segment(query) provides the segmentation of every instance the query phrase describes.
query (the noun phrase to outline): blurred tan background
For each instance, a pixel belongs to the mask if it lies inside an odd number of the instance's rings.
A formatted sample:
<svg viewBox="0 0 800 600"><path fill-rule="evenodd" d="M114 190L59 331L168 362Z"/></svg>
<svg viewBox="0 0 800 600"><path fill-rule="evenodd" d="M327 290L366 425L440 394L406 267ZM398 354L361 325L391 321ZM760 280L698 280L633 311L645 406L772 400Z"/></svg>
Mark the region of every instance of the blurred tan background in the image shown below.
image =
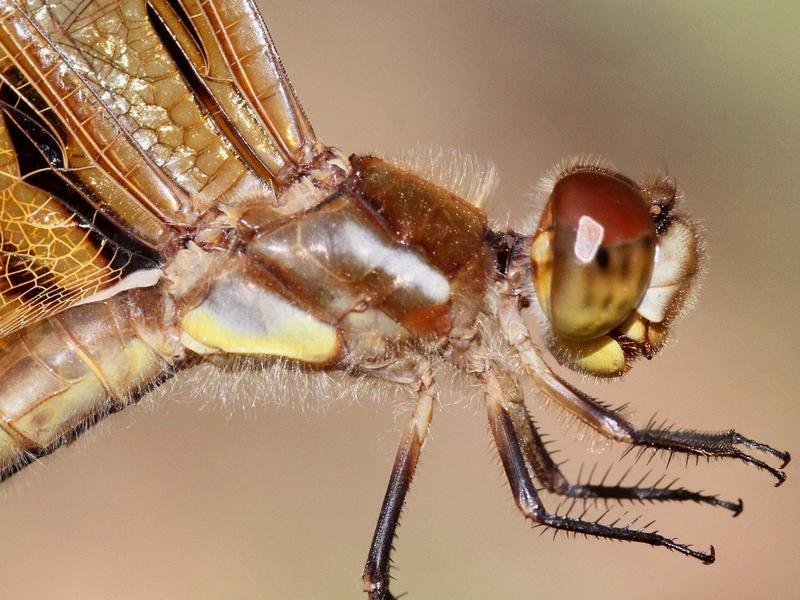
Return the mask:
<svg viewBox="0 0 800 600"><path fill-rule="evenodd" d="M265 16L292 80L320 137L348 151L396 151L422 144L458 148L496 161L502 178L491 216L514 223L527 218L526 191L557 160L578 153L599 153L633 176L666 167L684 187L690 208L707 226L709 269L697 308L677 329L677 340L655 361L638 365L625 382L588 388L613 403L633 402L639 424L653 414L705 430L735 426L753 437L800 455L797 366L800 358L798 204L800 10L795 3L707 2L673 3L385 2L317 0L264 6ZM75 444L13 478L0 489L2 597L81 599L360 599L360 573L404 418L392 403L336 401L326 410L288 408L297 392L283 388L277 402L248 396L246 383L238 402L209 384L183 378L139 406L115 416ZM701 547L714 543L719 561L709 568L675 554L638 545L536 535L518 515L496 459L479 402L452 391L437 414L397 540L395 593L410 591L410 599L611 598L798 598L796 569L800 563L800 474L793 463L785 486L774 490L769 476L742 465L721 462L689 468L675 460L668 470L686 485L746 501L740 518L701 505L635 506L629 510L658 518L659 529ZM617 462L622 450L612 447L607 456L589 452L532 397L529 404L571 459L564 469L573 478L581 462ZM666 462L657 459L637 472L663 471Z"/></svg>

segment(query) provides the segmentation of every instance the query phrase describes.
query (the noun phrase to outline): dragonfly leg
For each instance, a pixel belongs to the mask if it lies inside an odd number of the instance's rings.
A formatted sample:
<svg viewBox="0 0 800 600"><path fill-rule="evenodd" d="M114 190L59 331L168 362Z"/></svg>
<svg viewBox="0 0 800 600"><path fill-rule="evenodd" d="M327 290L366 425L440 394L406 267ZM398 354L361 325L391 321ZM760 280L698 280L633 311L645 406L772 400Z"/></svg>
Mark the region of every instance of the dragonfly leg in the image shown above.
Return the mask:
<svg viewBox="0 0 800 600"><path fill-rule="evenodd" d="M772 474L780 485L787 478L782 470L790 460L790 454L750 439L733 430L714 432L704 432L693 430L662 428L649 425L643 428L637 428L613 409L577 389L553 372L543 359L532 341L517 306L517 298L510 296L502 296L499 304L500 318L506 338L517 351L525 370L535 381L542 391L564 408L604 436L610 439L630 444L634 447L647 448L707 457L730 457L755 466ZM741 449L746 448L772 455L781 461L780 468L775 468Z"/></svg>
<svg viewBox="0 0 800 600"><path fill-rule="evenodd" d="M698 559L709 565L715 558L713 545L708 553L697 551L686 545L681 544L654 531L632 528L631 524L622 527L558 515L547 511L540 500L531 478L525 456L523 426L515 416L518 411L513 400L509 400L509 377L490 368L481 374L486 384L485 395L490 428L516 503L523 515L534 523L555 529L599 537L629 541L664 547Z"/></svg>
<svg viewBox="0 0 800 600"><path fill-rule="evenodd" d="M707 495L680 487L673 488L671 483L664 487L658 487L660 480L652 485L641 486L641 480L636 486L621 486L626 474L614 485L605 485L609 471L598 484L572 484L561 471L548 452L545 444L524 403L522 395L516 383L510 382L505 387L505 408L515 425L521 449L527 462L532 468L536 480L549 491L564 497L588 500L618 500L676 502L691 501L721 507L733 512L733 516L737 516L743 508L742 501L732 502L720 499L713 495Z"/></svg>
<svg viewBox="0 0 800 600"><path fill-rule="evenodd" d="M390 555L400 514L417 465L420 452L428 431L432 416L433 404L437 396L438 389L427 365L422 365L418 372L420 373L417 384L418 401L414 411L404 431L399 445L362 577L365 592L369 593L369 600L395 600L389 589L391 560Z"/></svg>

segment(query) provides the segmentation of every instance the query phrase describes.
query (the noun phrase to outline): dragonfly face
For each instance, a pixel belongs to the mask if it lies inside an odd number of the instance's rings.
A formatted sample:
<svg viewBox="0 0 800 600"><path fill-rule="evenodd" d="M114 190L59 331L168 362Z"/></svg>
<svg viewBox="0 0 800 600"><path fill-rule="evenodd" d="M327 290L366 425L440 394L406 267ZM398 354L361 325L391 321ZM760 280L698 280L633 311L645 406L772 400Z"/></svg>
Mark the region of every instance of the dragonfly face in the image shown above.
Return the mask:
<svg viewBox="0 0 800 600"><path fill-rule="evenodd" d="M335 368L405 386L417 394L418 406L404 435L364 576L365 587L373 598L388 598L388 554L399 510L418 457L438 391L432 366L443 362L484 386L491 429L517 501L526 517L553 528L669 547L709 562L714 554L695 551L650 531L636 531L552 514L538 500L532 476L565 496L606 495L627 499L693 500L738 511L741 506L697 493L622 486L572 486L549 459L527 414L509 361L519 360L525 377L599 431L628 444L703 455L722 454L757 464L782 479L782 473L741 450L750 446L787 461L788 455L733 433L680 435L652 428L639 430L549 371L520 316L521 307L538 299L552 327L551 344L560 361L594 374L620 374L636 353L651 354L659 345L680 296L695 272L693 231L672 215L669 186L639 186L608 172L602 178L629 187L623 221L635 223L624 236L601 215L572 215L559 199L572 197L577 174L593 170L584 165L556 177L549 210L536 232L493 232L476 204L455 194L447 177L429 182L400 165L367 156L345 156L319 142L302 113L256 12L245 2L90 2L81 6L5 4L2 45L7 57L5 114L10 206L18 212L3 218L22 232L7 250L4 345L4 457L9 475L37 454L49 452L96 413L125 406L141 390L192 361L228 354L291 359L320 370ZM681 257L666 284L678 288L649 311L644 303L658 273L658 260L677 229ZM573 287L592 276L610 292L613 309L575 295ZM47 223L58 222L58 244L28 243L42 211ZM19 157L38 153L59 184L37 179L40 169L26 170ZM550 285L530 274L542 275L551 266ZM96 261L73 260L81 252Z"/></svg>
<svg viewBox="0 0 800 600"><path fill-rule="evenodd" d="M670 323L686 303L699 272L700 239L690 219L676 210L675 201L679 193L672 181L663 178L641 187L613 171L594 165L575 165L559 171L545 192L548 197L540 222L530 244L530 262L535 290L536 307L545 326L551 351L570 367L597 376L618 376L628 369L637 356L651 357L663 347Z"/></svg>

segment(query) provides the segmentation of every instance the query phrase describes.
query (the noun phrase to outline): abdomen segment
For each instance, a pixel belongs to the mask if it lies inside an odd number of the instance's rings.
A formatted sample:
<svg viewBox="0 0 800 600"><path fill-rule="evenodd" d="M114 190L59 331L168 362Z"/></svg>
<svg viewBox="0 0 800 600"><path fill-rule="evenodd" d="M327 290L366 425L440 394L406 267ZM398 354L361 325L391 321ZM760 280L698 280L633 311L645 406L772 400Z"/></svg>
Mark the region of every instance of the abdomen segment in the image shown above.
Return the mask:
<svg viewBox="0 0 800 600"><path fill-rule="evenodd" d="M166 343L161 346L153 341L165 336L160 333L151 338L145 320L140 318L138 304L133 302L130 294L122 294L106 301L76 307L0 339L0 479L9 476L37 457L47 453L107 413L121 409L141 390L169 371L170 365Z"/></svg>

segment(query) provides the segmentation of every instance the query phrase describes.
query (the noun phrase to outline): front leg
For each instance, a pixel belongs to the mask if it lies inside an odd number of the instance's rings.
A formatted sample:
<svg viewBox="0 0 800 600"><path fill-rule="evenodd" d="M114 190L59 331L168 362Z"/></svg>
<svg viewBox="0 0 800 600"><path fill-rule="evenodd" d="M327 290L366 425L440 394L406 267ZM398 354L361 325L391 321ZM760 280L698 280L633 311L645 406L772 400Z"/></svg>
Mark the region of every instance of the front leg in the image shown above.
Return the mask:
<svg viewBox="0 0 800 600"><path fill-rule="evenodd" d="M643 543L667 548L697 559L706 564L713 563L715 558L713 545L708 553L699 551L656 532L633 528L631 524L624 526L606 525L596 521L585 521L579 518L572 518L547 511L540 499L531 477L529 470L533 466L526 460L524 422L515 417L517 410L514 399L514 386L509 375L492 366L488 366L479 374L486 384L485 396L490 428L516 503L523 515L534 523L555 529L598 537Z"/></svg>
<svg viewBox="0 0 800 600"><path fill-rule="evenodd" d="M508 383L504 406L515 426L522 451L537 480L549 491L567 498L590 500L600 500L670 502L695 502L723 508L731 511L735 517L742 511L743 505L742 501L732 502L720 499L714 495L709 495L679 487L672 487L675 482L659 488L660 479L651 485L641 487L642 479L635 486L622 486L627 473L615 484L605 484L606 479L610 471L596 484L591 484L591 474L586 484L570 482L549 454L535 424L527 411L518 386Z"/></svg>
<svg viewBox="0 0 800 600"><path fill-rule="evenodd" d="M692 430L677 430L651 427L637 428L613 409L606 406L571 385L552 371L542 358L533 343L517 306L517 298L510 294L502 294L499 305L500 319L505 337L517 351L525 370L535 381L542 391L564 408L604 436L610 439L630 444L634 447L649 448L698 456L735 458L769 472L777 479L776 486L782 484L786 477L782 470L790 460L790 454L750 439L733 430L718 432L703 432ZM748 448L772 455L782 462L778 469L745 452L740 448Z"/></svg>
<svg viewBox="0 0 800 600"><path fill-rule="evenodd" d="M417 367L418 379L416 383L418 399L415 409L402 437L396 456L363 573L364 591L369 594L369 600L392 600L396 599L389 591L389 571L391 564L390 556L398 522L418 461L421 449L429 428L432 416L434 402L437 396L438 388L426 363Z"/></svg>

